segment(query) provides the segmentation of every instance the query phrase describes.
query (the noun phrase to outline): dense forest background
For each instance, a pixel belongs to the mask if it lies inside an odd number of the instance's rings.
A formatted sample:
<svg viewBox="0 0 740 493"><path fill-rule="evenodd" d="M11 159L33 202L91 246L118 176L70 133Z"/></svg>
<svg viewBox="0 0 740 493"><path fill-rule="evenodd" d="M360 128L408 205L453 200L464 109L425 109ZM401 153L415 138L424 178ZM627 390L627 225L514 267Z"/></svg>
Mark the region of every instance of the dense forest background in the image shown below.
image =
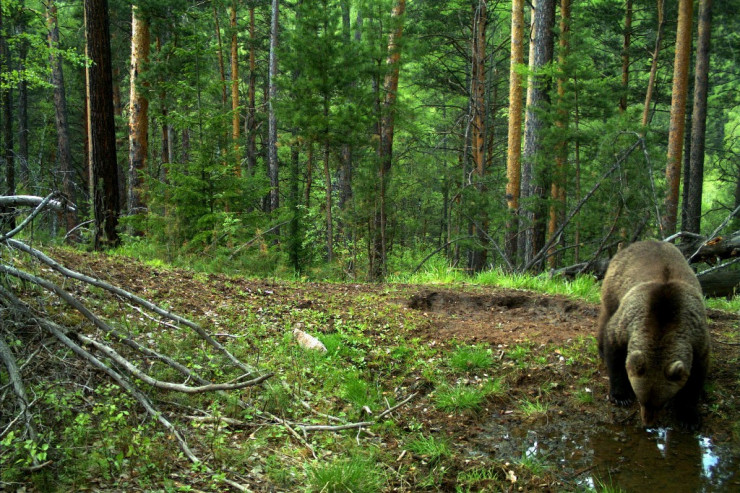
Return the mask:
<svg viewBox="0 0 740 493"><path fill-rule="evenodd" d="M302 1L111 1L2 0L0 23L0 87L2 194L44 196L55 190L76 206L75 211L49 218L35 234L106 248L120 246L172 262L185 259L261 275L298 272L320 277L381 279L394 272L411 270L427 258L473 272L496 266L515 271L557 268L614 252L618 243L646 237L667 237L679 231L697 234L712 232L740 203L740 78L736 61L740 47L740 0L720 3L658 0L520 1L324 0Z"/></svg>

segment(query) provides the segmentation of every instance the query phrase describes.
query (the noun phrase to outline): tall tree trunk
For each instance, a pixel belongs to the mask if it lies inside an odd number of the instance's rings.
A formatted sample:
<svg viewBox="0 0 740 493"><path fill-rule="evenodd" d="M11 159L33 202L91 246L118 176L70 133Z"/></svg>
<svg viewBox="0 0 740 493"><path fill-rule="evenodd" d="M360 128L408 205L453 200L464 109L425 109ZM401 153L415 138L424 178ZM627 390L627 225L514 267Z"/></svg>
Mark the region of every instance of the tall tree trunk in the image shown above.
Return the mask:
<svg viewBox="0 0 740 493"><path fill-rule="evenodd" d="M698 36L696 52L695 72L691 131L691 137L689 179L684 185L688 190L688 201L684 203L686 222L683 227L686 232L700 233L702 192L704 172L704 159L707 107L707 92L710 57L711 26L712 18L712 0L700 0L698 18Z"/></svg>
<svg viewBox="0 0 740 493"><path fill-rule="evenodd" d="M396 0L391 15L393 27L389 35L388 54L386 61L386 74L384 79L382 111L380 123L380 137L378 151L379 164L378 191L374 230L374 248L373 256L375 260L369 277L374 280L380 280L384 278L386 271L387 250L388 246L386 233L387 219L387 190L389 183L389 175L392 165L392 153L395 124L395 116L401 56L400 43L403 31L403 19L406 4L406 0Z"/></svg>
<svg viewBox="0 0 740 493"><path fill-rule="evenodd" d="M10 87L0 88L0 104L2 111L3 153L5 169L5 188L2 192L8 195L16 195L15 174L15 160L12 115L12 91ZM6 37L3 30L3 20L2 9L0 9L0 68L4 71L10 72L11 68L11 56ZM0 211L0 215L7 214L5 217L0 217L0 222L5 228L12 229L15 225L14 209L8 208Z"/></svg>
<svg viewBox="0 0 740 493"><path fill-rule="evenodd" d="M248 95L248 103L246 119L247 151L247 167L248 173L251 177L255 171L257 154L256 147L256 135L257 131L256 112L256 104L255 100L256 94L256 61L255 46L256 42L255 29L255 9L253 1L249 7L249 44L248 48L249 54L249 72Z"/></svg>
<svg viewBox="0 0 740 493"><path fill-rule="evenodd" d="M674 233L676 229L680 181L681 177L681 162L684 132L689 66L691 47L691 37L693 4L693 0L679 0L679 9L677 31L676 49L674 66L671 111L666 171L666 182L667 186L665 202L665 214L662 220L662 235L666 237Z"/></svg>
<svg viewBox="0 0 740 493"><path fill-rule="evenodd" d="M620 98L619 106L620 112L624 112L627 107L627 98L629 83L630 46L631 42L633 9L633 0L626 0L625 15L625 22L623 39L622 60L622 77L621 81L622 89L622 94Z"/></svg>
<svg viewBox="0 0 740 493"><path fill-rule="evenodd" d="M222 92L222 105L225 109L227 102L227 95L225 67L223 56L223 45L220 27L219 17L216 2L213 2L212 6L213 10L215 28L216 32L217 46L217 54Z"/></svg>
<svg viewBox="0 0 740 493"><path fill-rule="evenodd" d="M352 188L353 162L353 157L352 146L348 143L344 143L341 148L340 159L339 182L339 197L338 206L342 211L353 195ZM351 33L350 4L348 0L341 0L343 42L349 47L353 40ZM359 28L354 39L358 44L361 40L361 32ZM358 8L357 17L358 23L362 22L361 12ZM356 86L356 81L351 82L352 87ZM343 230L343 225L339 224L339 229Z"/></svg>
<svg viewBox="0 0 740 493"><path fill-rule="evenodd" d="M144 196L144 175L147 169L148 145L148 111L149 101L143 90L148 85L142 82L142 76L148 62L150 49L150 33L148 20L142 14L138 6L132 5L132 25L130 81L129 118L129 154L128 191L127 202L128 214L138 214L144 212L147 206Z"/></svg>
<svg viewBox="0 0 740 493"><path fill-rule="evenodd" d="M231 86L232 108L232 139L234 150L235 171L239 176L241 173L241 152L239 143L240 133L239 94L238 48L237 27L237 7L236 0L232 0L230 13L231 41Z"/></svg>
<svg viewBox="0 0 740 493"><path fill-rule="evenodd" d="M87 87L90 153L91 184L95 223L94 248L98 249L119 244L117 228L120 207L118 185L118 168L116 159L115 122L114 117L109 20L107 0L85 0L85 18L86 50L91 63L87 68L88 78Z"/></svg>
<svg viewBox="0 0 740 493"><path fill-rule="evenodd" d="M524 0L512 0L512 7L510 71L509 107L506 196L509 218L506 225L506 234L505 251L512 264L516 262L518 221L521 178L521 145L522 123L522 78L519 69L523 62L523 43L524 21L523 10Z"/></svg>
<svg viewBox="0 0 740 493"><path fill-rule="evenodd" d="M274 211L279 208L279 181L277 145L277 124L274 105L276 100L277 90L276 82L277 74L277 48L278 36L279 0L272 0L271 13L271 22L270 45L269 59L268 104L268 172L271 187L270 191L269 210Z"/></svg>
<svg viewBox="0 0 740 493"><path fill-rule="evenodd" d="M535 162L543 146L543 135L545 128L545 122L539 113L548 100L548 76L538 72L553 59L553 31L555 7L555 0L536 0L534 9L532 39L530 46L530 72L527 91L527 106L525 120L525 134L523 154L522 185L521 196L532 199L531 209L527 213L528 224L520 225L520 243L519 248L523 251L525 263L529 262L543 243L545 226L543 209L544 187L544 169L539 169Z"/></svg>
<svg viewBox="0 0 740 493"><path fill-rule="evenodd" d="M46 15L50 52L51 82L53 86L53 95L55 111L55 123L57 134L57 161L58 171L61 176L61 190L67 200L74 204L76 200L76 195L74 191L72 163L69 135L68 115L62 61L57 51L60 43L57 10L55 0L49 0L46 6ZM76 210L65 209L63 213L65 228L68 233L76 226L77 222ZM74 242L78 241L78 236L74 233L68 237L69 241Z"/></svg>
<svg viewBox="0 0 740 493"><path fill-rule="evenodd" d="M333 229L332 206L332 189L330 163L330 146L328 140L324 144L323 155L325 188L326 224L327 229L326 236L327 260L330 264L333 260Z"/></svg>
<svg viewBox="0 0 740 493"><path fill-rule="evenodd" d="M473 6L472 38L471 55L471 91L472 129L471 156L474 168L473 172L476 178L476 187L481 196L485 195L486 153L485 141L486 133L486 99L485 89L486 85L485 72L486 44L487 10L485 0L479 0L478 4ZM485 267L487 254L486 245L488 245L487 232L488 221L485 210L473 211L473 216L479 220L478 226L473 225L473 231L484 248L472 250L468 265L472 272L479 272Z"/></svg>
<svg viewBox="0 0 740 493"><path fill-rule="evenodd" d="M568 156L568 139L564 137L557 144L555 150L555 166L551 188L551 201L548 231L550 238L554 234L563 219L566 203L566 164ZM569 52L569 47L571 8L571 0L561 0L561 8L560 31L558 62L560 73L557 82L557 92L558 102L557 119L555 123L559 130L559 134L564 136L568 135L568 114L565 108L565 86L566 80L563 72ZM557 263L557 257L553 254L557 244L553 244L548 259L549 268L555 268Z"/></svg>
<svg viewBox="0 0 740 493"><path fill-rule="evenodd" d="M649 121L649 111L656 78L658 62L658 57L662 42L665 21L664 20L664 0L657 0L657 7L658 23L656 39L654 51L652 56L652 60L645 100L641 124L643 128L648 126Z"/></svg>
<svg viewBox="0 0 740 493"><path fill-rule="evenodd" d="M28 138L29 134L28 119L28 86L27 77L25 73L28 51L28 42L25 37L27 25L26 22L26 13L25 0L21 0L19 6L18 26L17 29L20 35L19 46L19 68L21 72L21 77L18 83L18 154L21 188L27 190L30 182L29 153L29 149Z"/></svg>
<svg viewBox="0 0 740 493"><path fill-rule="evenodd" d="M304 192L304 204L307 210L310 206L310 202L312 185L313 181L313 167L314 159L313 146L313 142L309 141L307 144L308 148L307 157L306 182Z"/></svg>

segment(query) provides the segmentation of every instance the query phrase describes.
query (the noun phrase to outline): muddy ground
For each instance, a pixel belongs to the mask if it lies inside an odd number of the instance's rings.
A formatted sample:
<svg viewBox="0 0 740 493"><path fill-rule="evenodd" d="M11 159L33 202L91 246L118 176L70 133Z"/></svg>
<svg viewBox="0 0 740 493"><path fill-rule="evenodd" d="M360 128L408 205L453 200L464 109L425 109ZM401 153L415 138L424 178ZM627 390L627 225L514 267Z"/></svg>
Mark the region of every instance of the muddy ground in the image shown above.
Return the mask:
<svg viewBox="0 0 740 493"><path fill-rule="evenodd" d="M740 339L740 315L710 309L709 314L713 346L713 361L707 398L702 404L703 425L697 434L683 431L665 415L659 428L644 431L640 425L637 406L618 408L606 401L608 383L604 366L595 354L594 329L599 306L582 301L524 291L466 286L435 286L305 283L249 280L177 270L151 268L125 259L82 255L65 251L55 253L68 264L148 298L166 302L179 313L198 320L213 318L224 305L280 307L270 313L288 325L299 318L302 310L328 313L328 323L315 331L330 333L335 315L343 310L367 314L370 299L376 313L399 313L416 321L405 337L444 351L460 344L477 344L490 347L508 384L508 394L490 399L481 411L473 413L443 413L432 406L434 383L412 374L405 381L406 390L419 392L419 396L395 413L399 424L420 423L430 433L445 437L453 444L454 454L445 465L446 473L433 476L434 465L405 452L402 440L391 439L385 445L407 469L404 478L391 480L387 489L398 491L435 490L458 491L462 472L488 471L461 491L500 491L503 487L512 491L548 491L579 490L611 485L630 491L644 490L645 486L674 491L730 491L740 489L738 343ZM529 414L519 411L518 403L525 401L546 403L545 412ZM269 478L261 477L250 486L259 491L284 491L292 488L271 485ZM547 464L543 472L531 471L520 464L523 458L532 458ZM379 321L368 315L367 333L372 337L380 332ZM527 348L526 360L518 360L511 355L512 348ZM435 476L434 485L422 479Z"/></svg>

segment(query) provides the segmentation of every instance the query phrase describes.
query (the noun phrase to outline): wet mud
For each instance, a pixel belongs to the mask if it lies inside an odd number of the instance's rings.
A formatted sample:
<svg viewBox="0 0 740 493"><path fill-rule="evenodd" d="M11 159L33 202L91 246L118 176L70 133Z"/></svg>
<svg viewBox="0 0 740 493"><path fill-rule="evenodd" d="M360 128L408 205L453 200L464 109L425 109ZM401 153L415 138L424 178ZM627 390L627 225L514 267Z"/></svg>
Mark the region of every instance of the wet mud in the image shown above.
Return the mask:
<svg viewBox="0 0 740 493"><path fill-rule="evenodd" d="M543 359L549 358L550 363L541 366L522 368L518 377L512 378L509 401L496 404L473 426L469 426L464 443L458 441L465 431L464 426L455 430L458 442L470 458L516 464L531 461L541 464L558 485L549 484L546 491L601 490L608 487L627 492L661 491L686 492L740 491L739 402L738 351L736 344L726 341L740 330L740 316L710 309L709 314L713 345L713 359L706 398L702 403L703 425L697 433L685 431L665 413L661 414L660 428L645 429L641 426L637 404L623 408L607 402L608 381L604 364L596 358L584 365L566 366L552 359L553 348L567 347L576 341L593 338L598 307L588 303L523 291L499 291L465 292L441 290L420 292L409 298L408 307L426 313L434 321L427 337L439 342L488 344L498 349L526 343ZM527 417L516 410L517 399L547 399L550 408L543 416ZM584 404L572 398L591 374L587 386L593 394L593 403ZM557 381L557 387L549 397L542 394L542 388ZM507 365L505 351L501 351L503 366Z"/></svg>

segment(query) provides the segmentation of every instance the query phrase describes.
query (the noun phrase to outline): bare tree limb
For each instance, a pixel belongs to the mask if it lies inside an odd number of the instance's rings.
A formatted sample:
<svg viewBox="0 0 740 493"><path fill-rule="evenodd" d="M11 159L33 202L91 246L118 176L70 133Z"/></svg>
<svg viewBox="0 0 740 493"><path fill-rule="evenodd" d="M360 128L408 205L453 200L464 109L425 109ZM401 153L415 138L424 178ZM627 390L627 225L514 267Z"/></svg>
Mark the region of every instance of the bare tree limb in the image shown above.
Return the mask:
<svg viewBox="0 0 740 493"><path fill-rule="evenodd" d="M219 384L211 384L194 387L155 379L139 369L109 346L101 343L81 334L78 333L74 336L82 342L91 346L102 353L121 366L128 372L148 384L161 389L191 394L222 390L237 390L258 384L270 377L273 374L267 374L248 381L234 384L225 383Z"/></svg>
<svg viewBox="0 0 740 493"><path fill-rule="evenodd" d="M159 315L189 327L212 346L221 352L234 364L249 373L257 373L256 369L250 367L233 356L226 348L213 338L199 325L185 318L164 309L127 291L100 280L66 268L43 253L17 240L9 239L6 243L15 248L31 255L53 269L67 277L82 281L106 290L134 303L138 304Z"/></svg>
<svg viewBox="0 0 740 493"><path fill-rule="evenodd" d="M10 348L2 337L0 337L0 359L5 365L11 383L13 387L20 412L23 418L28 435L30 439L36 441L37 435L33 422L33 418L29 408L29 402L23 381L18 370L15 358ZM32 458L34 465L38 465L38 461L36 457Z"/></svg>
<svg viewBox="0 0 740 493"><path fill-rule="evenodd" d="M37 206L42 203L45 199L37 196L23 195L14 195L10 196L0 196L0 206ZM44 205L58 210L65 210L72 211L77 210L71 204L62 202L57 200L50 200ZM57 196L59 194L52 193Z"/></svg>

